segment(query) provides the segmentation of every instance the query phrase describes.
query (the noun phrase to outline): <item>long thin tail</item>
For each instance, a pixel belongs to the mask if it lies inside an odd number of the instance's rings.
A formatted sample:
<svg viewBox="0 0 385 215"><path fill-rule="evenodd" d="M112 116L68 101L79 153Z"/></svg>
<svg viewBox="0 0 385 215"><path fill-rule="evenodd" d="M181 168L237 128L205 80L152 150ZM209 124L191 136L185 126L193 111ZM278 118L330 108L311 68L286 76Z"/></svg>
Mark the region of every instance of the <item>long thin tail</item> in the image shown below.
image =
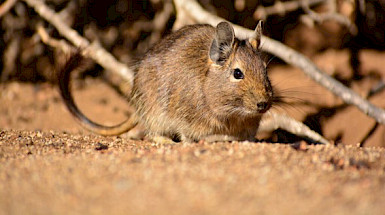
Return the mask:
<svg viewBox="0 0 385 215"><path fill-rule="evenodd" d="M83 58L79 52L70 57L70 58L66 64L63 68L58 74L58 81L61 95L63 99L65 104L70 112L82 126L88 130L101 135L110 136L115 135L119 135L126 132L130 130L137 125L137 120L134 113L127 119L123 122L117 125L113 126L107 126L101 125L87 118L79 109L76 105L72 96L71 91L70 82L71 72L80 66L83 60Z"/></svg>

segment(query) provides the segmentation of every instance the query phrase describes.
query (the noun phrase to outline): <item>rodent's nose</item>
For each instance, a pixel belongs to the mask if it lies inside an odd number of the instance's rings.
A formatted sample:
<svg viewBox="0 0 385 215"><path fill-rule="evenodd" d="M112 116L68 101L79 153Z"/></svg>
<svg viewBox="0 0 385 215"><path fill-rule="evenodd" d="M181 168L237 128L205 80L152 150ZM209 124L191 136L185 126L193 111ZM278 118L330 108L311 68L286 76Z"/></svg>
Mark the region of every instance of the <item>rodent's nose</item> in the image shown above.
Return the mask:
<svg viewBox="0 0 385 215"><path fill-rule="evenodd" d="M262 113L266 112L270 107L271 106L270 103L263 101L265 102L259 102L257 103L257 107L259 112Z"/></svg>

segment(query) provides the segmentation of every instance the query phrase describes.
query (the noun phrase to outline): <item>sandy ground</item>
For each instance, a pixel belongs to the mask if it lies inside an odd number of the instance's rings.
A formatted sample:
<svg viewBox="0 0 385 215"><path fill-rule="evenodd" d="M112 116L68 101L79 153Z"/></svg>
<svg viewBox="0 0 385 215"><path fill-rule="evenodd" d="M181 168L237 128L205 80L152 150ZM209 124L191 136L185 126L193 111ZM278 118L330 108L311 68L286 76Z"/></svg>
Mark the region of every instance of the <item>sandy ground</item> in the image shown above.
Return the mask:
<svg viewBox="0 0 385 215"><path fill-rule="evenodd" d="M163 145L131 140L124 137L101 137L87 132L78 126L65 108L55 88L47 84L35 84L9 83L0 87L0 214L385 214L385 155L383 126L379 127L364 149L356 146L374 122L351 106L323 120L322 132L327 138L341 143L336 146L308 145L303 141L292 144L236 142ZM129 107L109 87L99 81L88 81L84 86L76 87L75 95L81 109L96 121L106 124L118 122L126 117ZM302 93L314 106L293 106L285 111L298 119L306 119L310 113L317 113L317 104L331 108L342 103L313 84L297 70L285 67L272 70L273 81L301 87L299 91L311 90L311 94ZM354 85L356 91L365 93L369 80ZM333 65L333 52L323 66L340 65L341 59ZM381 105L383 94L374 96L371 101ZM367 69L383 72L382 68ZM321 55L320 59L329 57Z"/></svg>
<svg viewBox="0 0 385 215"><path fill-rule="evenodd" d="M52 132L3 131L0 136L1 151L0 182L0 210L5 214L383 214L385 210L385 150L377 148L359 148L351 146L335 147L257 143L234 143L158 145L146 142L131 141L119 138L107 138L90 135L75 135Z"/></svg>

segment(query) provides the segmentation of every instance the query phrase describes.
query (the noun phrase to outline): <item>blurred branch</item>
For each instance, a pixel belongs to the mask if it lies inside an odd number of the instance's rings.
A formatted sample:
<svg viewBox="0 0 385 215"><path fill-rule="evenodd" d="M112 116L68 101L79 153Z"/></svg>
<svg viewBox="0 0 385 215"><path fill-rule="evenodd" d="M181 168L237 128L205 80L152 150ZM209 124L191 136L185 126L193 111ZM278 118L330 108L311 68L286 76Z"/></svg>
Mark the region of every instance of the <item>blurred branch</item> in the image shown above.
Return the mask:
<svg viewBox="0 0 385 215"><path fill-rule="evenodd" d="M262 50L279 57L287 63L301 68L305 74L340 98L348 104L354 105L360 109L364 113L375 119L378 123L385 124L385 111L364 99L356 93L322 71L310 60L306 57L292 49L279 42L264 36L262 38ZM220 22L226 20L213 15L206 11L194 0L174 0L177 12L177 19L188 17L199 23L207 23L215 26ZM253 31L233 24L236 35L240 36L241 35L249 37L253 34ZM183 21L177 20L178 23L188 22L192 21Z"/></svg>
<svg viewBox="0 0 385 215"><path fill-rule="evenodd" d="M366 4L365 0L358 0L358 7L359 9L361 14L365 14L366 8Z"/></svg>
<svg viewBox="0 0 385 215"><path fill-rule="evenodd" d="M374 133L377 129L379 125L379 123L377 122L375 122L371 129L369 131L361 140L360 142L359 140L360 145L358 146L363 147L367 141Z"/></svg>
<svg viewBox="0 0 385 215"><path fill-rule="evenodd" d="M82 55L92 59L106 69L120 76L129 82L131 87L134 79L134 72L124 64L118 61L108 52L97 44L95 43L91 43L86 39L82 37L74 30L64 23L61 17L48 7L40 0L23 0L31 7L43 18L49 23L53 25L58 31L61 35L74 44L74 46L82 50Z"/></svg>
<svg viewBox="0 0 385 215"><path fill-rule="evenodd" d="M238 11L243 11L245 9L246 5L246 0L235 0L234 3L234 8Z"/></svg>
<svg viewBox="0 0 385 215"><path fill-rule="evenodd" d="M15 4L18 0L7 0L1 4L0 7L0 17L1 17L9 11Z"/></svg>
<svg viewBox="0 0 385 215"><path fill-rule="evenodd" d="M283 2L278 0L274 4L274 5L268 7L258 6L256 10L252 16L256 19L261 19L266 20L267 17L273 15L280 14L278 15L283 15L289 12L291 12L299 9L302 8L302 0L298 0L290 1ZM329 0L308 0L307 5L312 6L328 1Z"/></svg>
<svg viewBox="0 0 385 215"><path fill-rule="evenodd" d="M337 4L335 0L296 0L294 1L288 1L286 2L276 1L273 6L267 7L259 6L256 10L253 15L255 19L261 19L265 20L269 16L278 14L283 15L289 12L297 10L302 8L306 14L301 17L304 22L312 27L315 23L313 22L322 23L326 21L331 20L335 21L342 25L346 26L349 30L351 34L356 35L358 31L357 28L347 17L340 14L336 11L336 4ZM310 8L315 5L321 4L322 3L327 3L329 6L329 12L323 13L321 14L317 13Z"/></svg>
<svg viewBox="0 0 385 215"><path fill-rule="evenodd" d="M169 20L171 16L174 12L174 8L171 0L164 0L163 5L163 10L161 10L155 14L154 18L150 21L141 21L135 22L133 28L138 30L136 31L141 32L139 31L144 30L148 32L151 32L151 36L149 38L149 42L144 43L150 46L151 46L156 42L160 40ZM143 47L146 51L149 47Z"/></svg>
<svg viewBox="0 0 385 215"><path fill-rule="evenodd" d="M165 0L164 3L163 10L156 14L153 21L153 29L154 29L156 33L156 37L151 40L153 42L157 41L160 39L161 35L161 33L167 25L167 23L169 20L171 16L174 11L173 5L171 0Z"/></svg>
<svg viewBox="0 0 385 215"><path fill-rule="evenodd" d="M301 122L299 122L296 120L288 116L283 114L279 114L271 112L267 112L266 115L260 123L258 132L271 132L278 129L282 129L287 131L298 136L311 139L313 141L324 144L330 144L330 142L316 132L312 130L307 126Z"/></svg>
<svg viewBox="0 0 385 215"><path fill-rule="evenodd" d="M372 87L368 93L369 94L365 97L369 98L380 92L385 89L385 80L380 80L376 85Z"/></svg>
<svg viewBox="0 0 385 215"><path fill-rule="evenodd" d="M332 20L337 22L342 25L346 26L349 30L351 34L356 35L358 32L356 25L351 22L347 17L342 15L337 12L336 5L337 4L335 0L328 0L329 10L328 12L324 13L321 14L317 13L310 8L310 0L301 0L300 3L303 9L307 14L308 15L303 15L306 17L304 18L309 18L313 21L318 23L322 23L326 21Z"/></svg>
<svg viewBox="0 0 385 215"><path fill-rule="evenodd" d="M51 38L44 27L43 27L41 23L40 22L37 26L37 32L43 42L44 43L52 47L62 51L64 54L68 55L72 52L77 50L76 49L63 40L59 40Z"/></svg>
<svg viewBox="0 0 385 215"><path fill-rule="evenodd" d="M76 48L68 43L64 40L60 40L52 38L48 33L41 23L40 22L37 26L37 32L41 38L42 42L52 47L56 50L60 51L67 55L71 55L69 54L74 53L78 50ZM127 86L127 82L121 80L126 78L121 76L116 74L117 73L106 73L102 76L107 82L109 84L115 89L123 96L126 96L128 91L129 93L131 89L131 86ZM86 64L85 63L81 69L84 70L88 65Z"/></svg>
<svg viewBox="0 0 385 215"><path fill-rule="evenodd" d="M11 38L7 45L7 46L4 51L3 58L3 70L0 77L0 82L5 82L11 75L11 74L15 69L18 55L20 50L20 46L21 36L17 34L15 36Z"/></svg>
<svg viewBox="0 0 385 215"><path fill-rule="evenodd" d="M69 1L66 7L61 10L58 14L65 23L69 26L71 26L75 20L76 16L76 10L77 12L78 8L84 6L80 4L81 1ZM77 2L79 3L76 3Z"/></svg>

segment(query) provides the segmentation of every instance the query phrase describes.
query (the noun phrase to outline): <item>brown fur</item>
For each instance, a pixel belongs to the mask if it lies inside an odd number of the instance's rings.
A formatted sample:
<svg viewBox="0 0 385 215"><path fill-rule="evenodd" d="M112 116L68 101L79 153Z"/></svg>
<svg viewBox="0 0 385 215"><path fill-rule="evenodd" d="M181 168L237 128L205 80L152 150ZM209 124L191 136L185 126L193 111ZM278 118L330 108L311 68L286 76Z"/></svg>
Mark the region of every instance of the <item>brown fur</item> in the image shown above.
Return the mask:
<svg viewBox="0 0 385 215"><path fill-rule="evenodd" d="M215 28L209 25L195 25L187 26L166 37L151 49L147 53L137 66L133 88L131 95L130 103L134 106L136 111L130 119L144 126L149 136L158 136L179 137L183 140L199 140L212 135L228 135L240 140L251 139L255 136L262 114L271 106L273 91L258 49L260 35L255 38L241 41L234 37L232 27L226 23L221 23ZM237 80L232 76L235 68L240 68L244 75L243 79ZM106 135L115 135L119 133L110 128L111 132L102 132L94 130L92 125L84 125L91 130ZM257 26L256 33L260 32ZM132 124L126 127L131 128Z"/></svg>

